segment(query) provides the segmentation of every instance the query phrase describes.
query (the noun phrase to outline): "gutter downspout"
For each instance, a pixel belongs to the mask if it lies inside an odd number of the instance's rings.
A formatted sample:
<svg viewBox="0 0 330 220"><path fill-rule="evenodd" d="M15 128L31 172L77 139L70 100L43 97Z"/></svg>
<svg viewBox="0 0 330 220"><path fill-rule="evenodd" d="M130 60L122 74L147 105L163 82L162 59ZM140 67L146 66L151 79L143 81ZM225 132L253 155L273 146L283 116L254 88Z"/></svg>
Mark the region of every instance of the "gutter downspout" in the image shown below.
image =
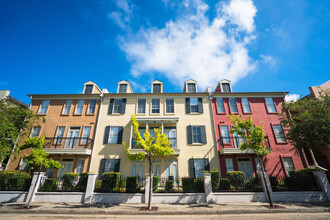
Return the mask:
<svg viewBox="0 0 330 220"><path fill-rule="evenodd" d="M212 117L211 115L213 128L213 133L215 146L217 150L219 164L218 169L219 167L220 178L221 176L221 170L220 155L219 148L217 142L216 130L214 116L212 101L213 97L213 93L210 92L209 94L210 106Z"/></svg>
<svg viewBox="0 0 330 220"><path fill-rule="evenodd" d="M91 166L94 150L95 140L98 124L100 116L101 106L102 108L102 103L104 99L103 97L104 95L102 92L100 95L100 105L98 111L98 113L95 126L95 130L93 139L92 150L90 158L90 162L88 168L88 172L90 172Z"/></svg>

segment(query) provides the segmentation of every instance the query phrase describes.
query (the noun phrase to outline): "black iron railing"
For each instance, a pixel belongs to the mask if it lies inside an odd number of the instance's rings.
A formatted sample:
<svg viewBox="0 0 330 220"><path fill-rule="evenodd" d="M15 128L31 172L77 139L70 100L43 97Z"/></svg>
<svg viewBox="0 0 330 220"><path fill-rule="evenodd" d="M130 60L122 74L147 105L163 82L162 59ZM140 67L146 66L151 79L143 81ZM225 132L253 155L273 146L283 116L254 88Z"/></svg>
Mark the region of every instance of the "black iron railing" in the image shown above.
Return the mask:
<svg viewBox="0 0 330 220"><path fill-rule="evenodd" d="M220 137L219 141L218 141L220 145L223 148L227 148L224 146L230 146L235 148L239 148L239 147L243 142L244 144L244 139L241 137L237 136L233 136L233 137L228 136L226 137ZM266 148L271 148L269 141L268 136L265 136L265 142Z"/></svg>
<svg viewBox="0 0 330 220"><path fill-rule="evenodd" d="M60 137L50 138L48 137L45 139L49 141L45 144L44 148L68 148L72 149L79 148L91 149L92 144L92 140L91 138L79 137Z"/></svg>
<svg viewBox="0 0 330 220"><path fill-rule="evenodd" d="M139 176L133 177L126 177L120 176L118 181L112 181L106 180L101 177L96 179L95 188L95 192L104 193L144 193L145 179L146 181L145 177L137 177Z"/></svg>
<svg viewBox="0 0 330 220"><path fill-rule="evenodd" d="M277 191L320 191L317 181L313 175L304 175L300 176L292 176L288 177L282 176L274 177L270 177L270 181L272 188L272 190L276 192Z"/></svg>
<svg viewBox="0 0 330 220"><path fill-rule="evenodd" d="M69 177L61 177L51 178L45 177L41 178L40 186L39 188L39 192L84 192L86 191L87 179L80 176L74 177L74 178L67 176Z"/></svg>
<svg viewBox="0 0 330 220"><path fill-rule="evenodd" d="M169 141L172 149L177 149L177 147L176 138L168 138ZM137 147L137 143L135 139L135 138L132 138L132 142L131 147L133 149L140 149Z"/></svg>
<svg viewBox="0 0 330 220"><path fill-rule="evenodd" d="M259 192L263 191L261 180L259 177L252 177L250 178L238 176L237 177L225 178L221 178L219 184L218 182L216 186L213 186L214 190L212 191L217 192Z"/></svg>

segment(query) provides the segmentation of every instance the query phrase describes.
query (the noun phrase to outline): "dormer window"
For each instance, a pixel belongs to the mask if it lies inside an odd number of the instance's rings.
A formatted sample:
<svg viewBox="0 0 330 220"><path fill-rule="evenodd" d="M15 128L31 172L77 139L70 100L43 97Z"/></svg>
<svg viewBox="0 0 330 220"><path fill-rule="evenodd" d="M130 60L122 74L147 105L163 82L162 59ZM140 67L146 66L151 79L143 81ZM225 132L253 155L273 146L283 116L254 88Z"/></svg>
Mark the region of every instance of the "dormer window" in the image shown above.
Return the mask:
<svg viewBox="0 0 330 220"><path fill-rule="evenodd" d="M92 94L93 89L93 85L86 85L85 90L85 94Z"/></svg>
<svg viewBox="0 0 330 220"><path fill-rule="evenodd" d="M119 87L119 93L126 93L127 91L127 84L120 84Z"/></svg>
<svg viewBox="0 0 330 220"><path fill-rule="evenodd" d="M222 92L231 92L231 88L229 83L222 83Z"/></svg>
<svg viewBox="0 0 330 220"><path fill-rule="evenodd" d="M196 84L194 83L188 83L188 93L196 93Z"/></svg>
<svg viewBox="0 0 330 220"><path fill-rule="evenodd" d="M153 93L161 93L161 84L153 84Z"/></svg>

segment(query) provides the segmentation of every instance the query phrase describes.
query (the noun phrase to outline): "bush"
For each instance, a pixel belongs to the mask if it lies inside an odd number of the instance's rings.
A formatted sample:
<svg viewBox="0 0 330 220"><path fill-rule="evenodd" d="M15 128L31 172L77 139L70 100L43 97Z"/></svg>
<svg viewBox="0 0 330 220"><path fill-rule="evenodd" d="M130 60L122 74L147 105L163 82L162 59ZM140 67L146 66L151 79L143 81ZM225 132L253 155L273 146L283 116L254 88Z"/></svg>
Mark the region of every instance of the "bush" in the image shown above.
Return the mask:
<svg viewBox="0 0 330 220"><path fill-rule="evenodd" d="M174 181L172 180L167 180L165 184L165 191L168 192L172 192L174 188Z"/></svg>
<svg viewBox="0 0 330 220"><path fill-rule="evenodd" d="M102 174L102 179L101 190L104 192L112 192L116 190L119 184L120 178L120 173L118 172L107 172Z"/></svg>
<svg viewBox="0 0 330 220"><path fill-rule="evenodd" d="M20 190L25 191L29 190L32 178L28 173L22 171L18 171L14 170L15 171L1 171L0 174L0 190L3 191L11 191Z"/></svg>
<svg viewBox="0 0 330 220"><path fill-rule="evenodd" d="M57 191L57 187L58 179L56 178L49 178L45 180L44 184L40 186L40 192L53 192Z"/></svg>
<svg viewBox="0 0 330 220"><path fill-rule="evenodd" d="M230 190L231 188L230 181L226 178L220 178L219 185L219 189L222 190Z"/></svg>
<svg viewBox="0 0 330 220"><path fill-rule="evenodd" d="M276 178L277 177L269 176L270 183L273 190L276 190L278 187L278 182Z"/></svg>
<svg viewBox="0 0 330 220"><path fill-rule="evenodd" d="M319 169L315 169L307 168L306 169L296 170L289 171L290 177L286 177L285 180L285 185L291 190L302 190L300 191L309 190L313 190L318 189L318 185L314 176L313 171L317 171Z"/></svg>
<svg viewBox="0 0 330 220"><path fill-rule="evenodd" d="M195 182L195 188L196 192L204 192L204 178L202 177L198 178L196 178L194 182Z"/></svg>
<svg viewBox="0 0 330 220"><path fill-rule="evenodd" d="M156 191L158 188L159 181L159 177L157 176L153 176L153 191Z"/></svg>
<svg viewBox="0 0 330 220"><path fill-rule="evenodd" d="M245 181L244 186L245 190L252 191L258 191L262 188L258 187L260 186L259 183L259 179L257 178L250 178L249 180Z"/></svg>
<svg viewBox="0 0 330 220"><path fill-rule="evenodd" d="M212 189L214 190L219 188L220 180L220 173L217 171L204 171L204 173L211 173L211 177Z"/></svg>
<svg viewBox="0 0 330 220"><path fill-rule="evenodd" d="M226 175L228 179L229 179L232 186L239 187L243 185L244 183L245 177L245 173L241 171L228 171Z"/></svg>
<svg viewBox="0 0 330 220"><path fill-rule="evenodd" d="M81 173L79 176L79 181L77 185L77 189L80 191L86 191L87 184L88 178L88 174L86 171L85 173Z"/></svg>
<svg viewBox="0 0 330 220"><path fill-rule="evenodd" d="M126 180L126 192L130 192L135 193L139 191L140 190L139 187L138 180L138 176L130 176L132 177L127 177Z"/></svg>
<svg viewBox="0 0 330 220"><path fill-rule="evenodd" d="M120 178L120 180L118 186L119 188L124 189L126 188L126 179L124 178Z"/></svg>
<svg viewBox="0 0 330 220"><path fill-rule="evenodd" d="M195 191L195 187L194 178L189 177L185 177L183 178L182 179L182 184L183 192L193 192Z"/></svg>
<svg viewBox="0 0 330 220"><path fill-rule="evenodd" d="M77 179L79 175L80 174L72 173L65 173L62 178L63 182L63 190L66 191L70 191L74 190L76 185L75 182Z"/></svg>

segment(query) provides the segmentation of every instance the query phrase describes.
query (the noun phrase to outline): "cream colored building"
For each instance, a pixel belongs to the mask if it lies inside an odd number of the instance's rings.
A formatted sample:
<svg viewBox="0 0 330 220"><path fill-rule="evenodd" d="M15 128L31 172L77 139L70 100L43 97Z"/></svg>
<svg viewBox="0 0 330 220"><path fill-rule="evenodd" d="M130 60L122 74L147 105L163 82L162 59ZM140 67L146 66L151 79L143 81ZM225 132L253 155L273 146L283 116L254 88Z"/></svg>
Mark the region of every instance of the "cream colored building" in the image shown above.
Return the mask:
<svg viewBox="0 0 330 220"><path fill-rule="evenodd" d="M128 81L122 81L118 83L117 93L104 93L98 120L90 170L90 172L97 172L100 174L104 172L118 171L124 176L144 176L148 171L147 161L129 161L122 144L124 142L130 146L131 152L138 152L141 150L135 148L134 135L130 117L135 113L140 125L140 132L144 132L147 125L151 132L156 128L161 128L163 132L167 135L172 144L172 148L176 151L174 154L155 161L152 168L154 174L163 177L173 176L173 178L191 176L198 177L202 176L202 172L209 169L211 170L216 169L220 171L217 146L216 147L209 96L209 91L201 92L197 92L197 82L193 80L189 80L185 82L183 93L164 93L163 83L157 80L152 82L151 93L134 93Z"/></svg>

